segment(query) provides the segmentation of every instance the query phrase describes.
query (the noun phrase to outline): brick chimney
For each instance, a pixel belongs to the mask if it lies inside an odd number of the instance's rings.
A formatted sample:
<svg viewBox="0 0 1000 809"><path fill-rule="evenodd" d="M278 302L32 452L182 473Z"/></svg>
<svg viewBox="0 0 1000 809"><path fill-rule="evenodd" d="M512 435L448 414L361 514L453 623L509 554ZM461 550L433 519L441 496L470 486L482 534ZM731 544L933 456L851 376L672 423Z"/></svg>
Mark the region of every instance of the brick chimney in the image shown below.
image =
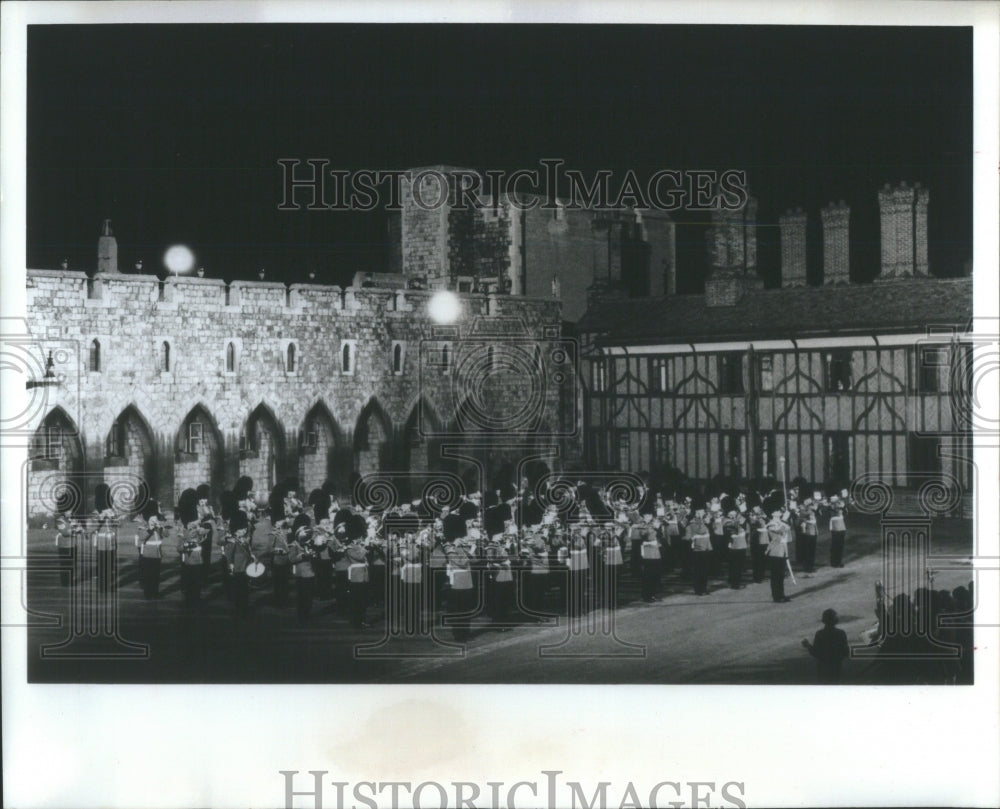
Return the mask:
<svg viewBox="0 0 1000 809"><path fill-rule="evenodd" d="M807 215L800 207L788 211L779 218L781 253L781 287L801 287L807 285L806 254Z"/></svg>
<svg viewBox="0 0 1000 809"><path fill-rule="evenodd" d="M929 276L927 218L929 202L929 190L916 183L915 188L916 192L914 216L914 238L915 242L914 249L914 271L916 276Z"/></svg>
<svg viewBox="0 0 1000 809"><path fill-rule="evenodd" d="M115 274L119 272L117 262L117 242L112 232L110 219L105 219L103 223L101 235L98 242L98 255L97 272Z"/></svg>
<svg viewBox="0 0 1000 809"><path fill-rule="evenodd" d="M849 235L850 207L841 199L839 202L833 203L821 210L821 217L823 233L823 275L824 285L843 284L850 284Z"/></svg>
<svg viewBox="0 0 1000 809"><path fill-rule="evenodd" d="M927 213L930 193L918 183L911 187L904 181L897 188L887 184L879 191L879 200L881 223L881 273L877 281L928 275L927 232Z"/></svg>
<svg viewBox="0 0 1000 809"><path fill-rule="evenodd" d="M757 249L756 224L757 200L750 196L746 205L740 210L717 210L712 212L712 226L707 235L707 245L710 263L710 268L705 288L707 306L733 306L740 300L748 288L762 288L762 281L757 275L756 269Z"/></svg>

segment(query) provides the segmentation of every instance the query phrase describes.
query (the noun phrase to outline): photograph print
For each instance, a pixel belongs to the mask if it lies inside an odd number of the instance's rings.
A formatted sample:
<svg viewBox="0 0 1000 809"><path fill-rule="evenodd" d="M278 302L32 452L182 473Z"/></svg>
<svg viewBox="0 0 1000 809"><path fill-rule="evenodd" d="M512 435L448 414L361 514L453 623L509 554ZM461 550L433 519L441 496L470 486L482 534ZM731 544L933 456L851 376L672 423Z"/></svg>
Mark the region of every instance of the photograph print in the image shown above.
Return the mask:
<svg viewBox="0 0 1000 809"><path fill-rule="evenodd" d="M337 24L30 25L27 33L26 352L31 355L29 457L23 472L29 683L553 683L968 685L974 684L974 434L972 28L872 26Z"/></svg>

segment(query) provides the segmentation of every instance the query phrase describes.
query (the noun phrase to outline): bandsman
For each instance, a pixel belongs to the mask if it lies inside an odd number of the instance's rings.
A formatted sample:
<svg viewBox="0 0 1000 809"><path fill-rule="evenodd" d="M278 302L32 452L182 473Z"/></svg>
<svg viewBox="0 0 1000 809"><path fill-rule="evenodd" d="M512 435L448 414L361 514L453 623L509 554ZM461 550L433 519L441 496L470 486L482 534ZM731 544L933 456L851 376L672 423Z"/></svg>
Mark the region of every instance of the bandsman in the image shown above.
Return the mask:
<svg viewBox="0 0 1000 809"><path fill-rule="evenodd" d="M338 550L346 539L346 523L341 523L334 529L331 520L327 519L314 526L311 540L314 552L313 567L315 575L315 597L322 601L331 600L334 596L333 584L334 576L334 542ZM308 515L300 510L291 517L296 530L303 525L312 525ZM286 497L286 514L292 514L287 508L288 501ZM346 601L346 592L341 597L341 602Z"/></svg>
<svg viewBox="0 0 1000 809"><path fill-rule="evenodd" d="M303 512L304 508L304 504L298 495L297 486L297 481L290 480L285 484L287 486L283 500L284 512L285 517L293 519Z"/></svg>
<svg viewBox="0 0 1000 809"><path fill-rule="evenodd" d="M617 608L620 587L621 573L624 561L621 541L612 534L606 534L598 538L602 552L600 560L601 568L601 604L606 609ZM647 530L645 523L638 523L631 526L633 532L633 545L635 536L640 538L640 557L642 548L648 540L651 532Z"/></svg>
<svg viewBox="0 0 1000 809"><path fill-rule="evenodd" d="M530 530L526 535L525 545L530 569L525 578L526 592L525 606L539 618L537 614L545 612L545 598L549 584L549 576L551 567L548 547L542 538Z"/></svg>
<svg viewBox="0 0 1000 809"><path fill-rule="evenodd" d="M507 631L508 627L504 626L513 601L514 593L514 581L510 558L506 549L500 541L494 540L485 547L485 557L488 563L486 589L486 600L487 612L493 624L500 626L501 631Z"/></svg>
<svg viewBox="0 0 1000 809"><path fill-rule="evenodd" d="M705 513L704 509L698 509L687 526L686 534L691 545L694 586L694 594L699 595L709 595L708 580L713 550L711 540L710 530L705 521Z"/></svg>
<svg viewBox="0 0 1000 809"><path fill-rule="evenodd" d="M784 603L791 600L784 594L784 580L789 557L788 546L791 539L789 525L784 519L781 511L775 510L771 515L771 519L767 525L767 531L769 543L765 552L769 560L769 572L772 600L776 603Z"/></svg>
<svg viewBox="0 0 1000 809"><path fill-rule="evenodd" d="M386 541L380 537L368 542L370 583L369 588L369 594L376 604L386 604L386 589L387 583L386 568L387 564Z"/></svg>
<svg viewBox="0 0 1000 809"><path fill-rule="evenodd" d="M187 493L193 490L185 490L179 500L176 517L183 529L179 551L181 567L180 573L182 594L185 602L189 607L197 605L200 601L204 568L202 561L202 549L204 545L204 528L199 524L196 499Z"/></svg>
<svg viewBox="0 0 1000 809"><path fill-rule="evenodd" d="M369 574L368 555L366 549L360 540L356 540L347 547L344 557L348 562L347 576L349 584L350 616L351 626L356 629L367 629L366 614L368 600Z"/></svg>
<svg viewBox="0 0 1000 809"><path fill-rule="evenodd" d="M829 528L831 535L831 568L843 568L843 555L846 537L846 522L845 518L846 506L845 500L835 494L830 499L830 507L831 511L829 523Z"/></svg>
<svg viewBox="0 0 1000 809"><path fill-rule="evenodd" d="M661 551L660 544L654 531L649 531L641 547L642 565L641 595L644 602L649 603L660 600L659 593L662 565Z"/></svg>
<svg viewBox="0 0 1000 809"><path fill-rule="evenodd" d="M749 525L751 540L750 548L752 575L753 581L757 583L764 582L767 558L765 552L768 544L767 525L767 518L761 506L754 506L750 512Z"/></svg>
<svg viewBox="0 0 1000 809"><path fill-rule="evenodd" d="M423 613L423 569L421 549L417 544L413 534L406 533L400 552L401 561L400 572L401 596L401 607L403 623L406 633L417 633L422 625Z"/></svg>
<svg viewBox="0 0 1000 809"><path fill-rule="evenodd" d="M584 614L587 610L587 580L589 569L586 541L582 535L576 533L570 537L568 544L559 548L558 553L559 561L566 566L568 572L566 601L569 616L578 616Z"/></svg>
<svg viewBox="0 0 1000 809"><path fill-rule="evenodd" d="M443 608L448 583L447 568L447 559L448 547L440 530L435 530L432 526L431 535L432 546L430 550L428 566L431 578L433 619L435 624L439 624L443 615Z"/></svg>
<svg viewBox="0 0 1000 809"><path fill-rule="evenodd" d="M144 508L142 515L146 525L146 531L144 537L136 536L139 553L139 582L146 599L158 598L161 569L163 540L167 529L164 516L160 514L157 501L151 499Z"/></svg>
<svg viewBox="0 0 1000 809"><path fill-rule="evenodd" d="M270 535L271 542L268 551L271 563L271 573L274 590L274 598L276 606L282 607L287 604L290 586L290 569L289 546L287 536L288 522L280 521L274 527Z"/></svg>
<svg viewBox="0 0 1000 809"><path fill-rule="evenodd" d="M113 582L116 574L117 528L117 517L110 503L110 486L102 483L95 488L95 502L97 507L94 515L95 529L93 535L93 546L96 550L97 576L98 591L105 593Z"/></svg>
<svg viewBox="0 0 1000 809"><path fill-rule="evenodd" d="M708 519L708 525L710 529L710 540L712 551L710 558L710 569L709 574L713 579L721 576L723 565L727 551L727 542L725 532L725 516L719 498L713 498L710 505L710 513Z"/></svg>
<svg viewBox="0 0 1000 809"><path fill-rule="evenodd" d="M682 506L671 501L668 505L666 511L666 532L671 552L669 559L669 568L672 572L675 560L680 565L682 578L688 579L691 575L691 542L686 532L686 526L683 522Z"/></svg>
<svg viewBox="0 0 1000 809"><path fill-rule="evenodd" d="M463 546L455 544L449 552L447 558L447 573L449 581L448 600L448 612L456 641L463 642L471 638L471 624L474 596L474 585L470 559Z"/></svg>
<svg viewBox="0 0 1000 809"><path fill-rule="evenodd" d="M728 540L728 554L729 584L732 589L743 589L743 575L748 547L747 536L747 525L745 520L737 510L733 510L728 513L725 529Z"/></svg>
<svg viewBox="0 0 1000 809"><path fill-rule="evenodd" d="M228 558L233 586L233 595L236 616L242 618L249 614L249 578L247 574L247 567L254 559L252 550L249 518L238 513L234 518L230 527L233 534L232 542L227 543Z"/></svg>
<svg viewBox="0 0 1000 809"><path fill-rule="evenodd" d="M202 546L202 559L204 579L207 583L209 578L213 544L216 515L209 501L211 490L209 485L203 483L196 488L198 518L204 539Z"/></svg>
<svg viewBox="0 0 1000 809"><path fill-rule="evenodd" d="M55 543L59 559L59 565L60 583L62 587L70 587L74 582L78 545L85 533L81 525L68 513L61 513L57 516Z"/></svg>
<svg viewBox="0 0 1000 809"><path fill-rule="evenodd" d="M806 573L813 573L815 569L815 561L817 542L817 520L813 498L807 498L803 503L798 512L799 538L797 545L800 560Z"/></svg>
<svg viewBox="0 0 1000 809"><path fill-rule="evenodd" d="M233 597L231 569L230 565L231 549L227 550L232 541L231 536L231 526L236 516L240 512L239 499L235 491L225 491L222 496L221 511L221 516L223 523L219 539L220 554L218 562L219 576L224 597L230 601ZM275 519L272 512L271 520Z"/></svg>
<svg viewBox="0 0 1000 809"><path fill-rule="evenodd" d="M313 554L311 548L311 540L312 530L307 519L292 532L289 543L289 559L292 565L296 586L296 598L297 620L300 625L305 625L308 621L312 610L315 574L312 566Z"/></svg>

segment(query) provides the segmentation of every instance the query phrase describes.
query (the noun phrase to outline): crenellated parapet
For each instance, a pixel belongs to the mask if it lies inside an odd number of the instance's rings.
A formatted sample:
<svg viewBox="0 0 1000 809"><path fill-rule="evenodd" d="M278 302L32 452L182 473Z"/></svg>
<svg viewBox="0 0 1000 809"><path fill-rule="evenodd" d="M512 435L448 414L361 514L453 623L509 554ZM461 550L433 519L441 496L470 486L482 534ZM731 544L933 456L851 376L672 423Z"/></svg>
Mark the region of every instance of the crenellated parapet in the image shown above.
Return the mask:
<svg viewBox="0 0 1000 809"><path fill-rule="evenodd" d="M327 316L336 313L343 317L415 313L426 317L427 301L435 294L434 290L401 289L310 284L284 284L279 282L237 281L228 284L221 279L192 277L171 277L163 280L151 275L98 273L92 276L79 271L30 269L26 271L29 307L36 306L43 310L58 308L87 310L104 309L138 313L148 306L154 311L173 312L177 311L214 313L223 316L241 313L276 317ZM553 321L559 321L558 302L543 298L514 297L498 293L459 293L463 312L477 316L492 316L504 311L552 311Z"/></svg>

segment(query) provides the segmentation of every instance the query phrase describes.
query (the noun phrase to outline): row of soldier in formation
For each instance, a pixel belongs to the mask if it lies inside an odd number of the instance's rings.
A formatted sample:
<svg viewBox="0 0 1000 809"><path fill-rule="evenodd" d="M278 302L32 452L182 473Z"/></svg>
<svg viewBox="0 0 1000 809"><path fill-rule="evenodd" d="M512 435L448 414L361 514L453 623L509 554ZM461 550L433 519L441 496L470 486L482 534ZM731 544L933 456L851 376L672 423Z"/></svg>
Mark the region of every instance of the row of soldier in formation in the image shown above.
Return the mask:
<svg viewBox="0 0 1000 809"><path fill-rule="evenodd" d="M248 614L250 591L269 573L276 605L287 605L294 579L298 621L307 622L316 598L335 598L357 628L365 628L369 595L385 603L387 620L406 623L427 612L469 613L481 599L493 621L502 626L515 606L528 617L545 615L551 590L559 591L558 607L573 614L617 604L623 570L635 578L646 603L660 599L662 573L679 569L698 595L709 595L709 579L724 577L731 588L743 588L748 556L753 582L762 582L767 572L774 602L785 603L784 576L792 571L789 548L795 544L797 564L807 573L815 568L820 519L829 521L831 566L843 567L848 493L800 498L798 488L704 498L668 497L645 488L592 487L584 483L538 490L524 481L520 489L454 497L450 505L435 505L432 497L381 509L357 502L342 506L328 485L301 501L294 480L275 486L268 498L257 494L249 478L241 478L235 489L224 494L219 513L212 506L208 484L181 493L171 526L152 500L136 518L139 581L147 598L157 598L165 540L176 530L184 601L196 605L212 576L213 547L219 546L218 575L239 616ZM97 583L106 590L120 520L113 508L103 508L83 523L68 514L58 515L56 545L64 559L63 584L69 586L75 548L88 533L97 552ZM264 541L254 539L265 518L270 526ZM459 638L468 633L468 623L452 623Z"/></svg>

